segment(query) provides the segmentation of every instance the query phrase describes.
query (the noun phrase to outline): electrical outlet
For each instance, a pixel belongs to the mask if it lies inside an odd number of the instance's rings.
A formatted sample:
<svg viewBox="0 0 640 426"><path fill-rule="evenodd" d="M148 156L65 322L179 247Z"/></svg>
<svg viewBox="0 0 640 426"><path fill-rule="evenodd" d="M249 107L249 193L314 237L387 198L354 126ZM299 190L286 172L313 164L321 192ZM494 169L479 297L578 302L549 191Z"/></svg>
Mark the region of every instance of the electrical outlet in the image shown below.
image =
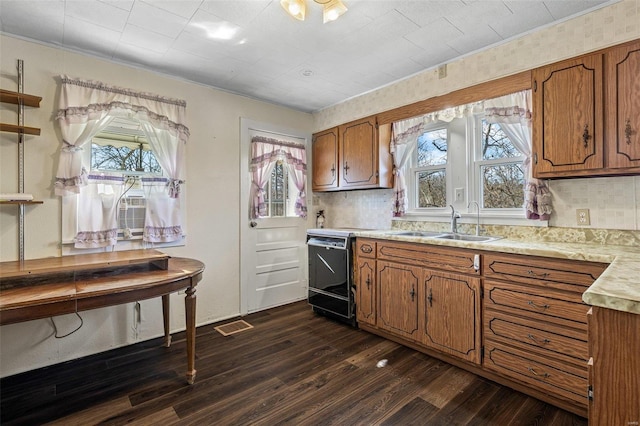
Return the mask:
<svg viewBox="0 0 640 426"><path fill-rule="evenodd" d="M455 200L456 202L460 202L464 201L464 188L456 188L455 191Z"/></svg>
<svg viewBox="0 0 640 426"><path fill-rule="evenodd" d="M590 225L590 218L589 209L576 209L576 213L577 225L580 226L585 226Z"/></svg>

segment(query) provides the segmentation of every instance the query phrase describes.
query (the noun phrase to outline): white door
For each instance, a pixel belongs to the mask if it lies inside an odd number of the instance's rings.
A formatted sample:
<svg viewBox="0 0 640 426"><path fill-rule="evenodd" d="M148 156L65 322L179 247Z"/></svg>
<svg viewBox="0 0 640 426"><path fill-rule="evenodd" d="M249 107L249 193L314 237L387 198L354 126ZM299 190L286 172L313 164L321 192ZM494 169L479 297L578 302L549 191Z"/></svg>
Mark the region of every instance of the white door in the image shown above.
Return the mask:
<svg viewBox="0 0 640 426"><path fill-rule="evenodd" d="M241 252L240 267L241 289L241 315L307 298L307 257L306 238L307 220L297 217L274 217L249 220L249 202L251 183L251 176L249 170L249 159L251 138L257 135L304 144L308 147L309 134L241 118L241 171L241 218L240 222Z"/></svg>

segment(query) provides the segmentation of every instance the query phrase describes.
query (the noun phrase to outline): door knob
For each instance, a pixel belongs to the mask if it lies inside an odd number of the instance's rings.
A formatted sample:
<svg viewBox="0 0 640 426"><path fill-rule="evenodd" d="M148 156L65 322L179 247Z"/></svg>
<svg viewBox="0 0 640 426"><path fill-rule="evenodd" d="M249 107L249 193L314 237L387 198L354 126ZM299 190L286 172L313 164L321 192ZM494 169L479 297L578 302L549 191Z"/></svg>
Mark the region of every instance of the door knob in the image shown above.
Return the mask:
<svg viewBox="0 0 640 426"><path fill-rule="evenodd" d="M253 221L250 221L250 224L249 224L251 228L255 228L257 226L257 222Z"/></svg>

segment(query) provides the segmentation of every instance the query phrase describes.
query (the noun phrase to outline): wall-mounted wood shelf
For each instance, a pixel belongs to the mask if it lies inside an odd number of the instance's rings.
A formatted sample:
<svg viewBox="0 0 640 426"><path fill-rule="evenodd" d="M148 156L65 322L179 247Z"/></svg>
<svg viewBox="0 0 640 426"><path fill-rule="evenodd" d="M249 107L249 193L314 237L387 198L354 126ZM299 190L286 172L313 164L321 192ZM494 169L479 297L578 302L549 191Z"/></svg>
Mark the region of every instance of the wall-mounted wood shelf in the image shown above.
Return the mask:
<svg viewBox="0 0 640 426"><path fill-rule="evenodd" d="M34 135L39 136L41 132L40 128L36 128L25 126L16 125L5 123L0 123L0 131L22 134Z"/></svg>
<svg viewBox="0 0 640 426"><path fill-rule="evenodd" d="M39 204L43 204L43 201L29 200L0 200L0 204L5 204L24 205Z"/></svg>
<svg viewBox="0 0 640 426"><path fill-rule="evenodd" d="M0 123L0 131L5 132L17 133L18 157L18 193L24 194L24 157L25 135L34 135L39 136L42 131L38 128L29 127L24 125L24 106L39 108L42 97L26 94L23 89L24 85L24 77L23 60L17 59L18 88L17 92L0 89L0 103L17 104L17 124ZM18 205L18 242L19 260L24 261L24 250L25 206L30 205L43 204L43 201L25 200L0 200L0 205Z"/></svg>
<svg viewBox="0 0 640 426"><path fill-rule="evenodd" d="M24 106L26 106L39 108L42 97L27 94L0 89L0 102L7 103L15 104L19 105L21 101Z"/></svg>

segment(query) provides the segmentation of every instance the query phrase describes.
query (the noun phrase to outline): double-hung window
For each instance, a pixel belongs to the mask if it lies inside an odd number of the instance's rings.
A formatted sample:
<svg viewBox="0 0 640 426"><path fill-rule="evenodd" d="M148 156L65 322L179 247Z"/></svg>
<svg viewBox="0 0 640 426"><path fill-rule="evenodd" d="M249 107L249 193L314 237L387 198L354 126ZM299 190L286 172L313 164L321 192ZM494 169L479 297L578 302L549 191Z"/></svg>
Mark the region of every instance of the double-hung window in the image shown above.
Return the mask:
<svg viewBox="0 0 640 426"><path fill-rule="evenodd" d="M415 207L419 209L432 208L441 208L447 206L447 179L448 157L448 131L447 127L437 127L428 130L418 138L412 172L413 180Z"/></svg>
<svg viewBox="0 0 640 426"><path fill-rule="evenodd" d="M524 190L524 173L523 166L524 156L517 149L499 124L495 123L489 123L482 117L476 117L476 139L473 145L475 152L475 175L472 181L476 183L473 189L476 195L476 199L482 209L504 213L523 214Z"/></svg>
<svg viewBox="0 0 640 426"><path fill-rule="evenodd" d="M414 151L410 169L406 175L409 188L409 213L414 215L431 216L442 216L444 211L449 212L448 206L453 205L456 210L466 211L472 201L477 201L482 215L520 218L524 217L524 177L523 166L524 156L516 148L500 125L487 122L482 114L456 118L448 122L438 121L426 127L424 132L417 139L417 145Z"/></svg>

